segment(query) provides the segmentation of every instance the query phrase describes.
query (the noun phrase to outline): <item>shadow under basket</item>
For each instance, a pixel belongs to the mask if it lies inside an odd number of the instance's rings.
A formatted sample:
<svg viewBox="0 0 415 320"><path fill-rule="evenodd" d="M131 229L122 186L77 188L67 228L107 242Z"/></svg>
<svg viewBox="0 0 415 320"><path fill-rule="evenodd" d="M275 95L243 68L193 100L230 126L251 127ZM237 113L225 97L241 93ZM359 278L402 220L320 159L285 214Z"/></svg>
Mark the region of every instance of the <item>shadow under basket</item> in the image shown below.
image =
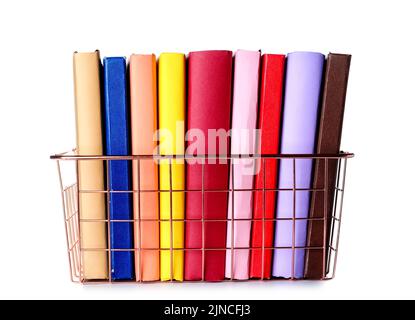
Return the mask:
<svg viewBox="0 0 415 320"><path fill-rule="evenodd" d="M172 240L169 248L153 248L143 247L138 240L130 249L119 249L111 248L110 236L112 223L117 222L108 218L109 195L113 193L127 193L140 196L144 192L151 192L159 197L161 193L167 192L171 200L175 192L182 192L186 198L189 192L201 193L202 208L205 208L205 195L209 192L224 192L228 197L238 192L254 192L265 200L265 193L275 193L275 201L278 208L279 193L288 192L293 197L291 215L286 216L264 214L259 218L237 219L233 204L228 219L218 219L214 221L226 223L228 234L234 234L234 226L240 219L252 223L260 222L264 229L267 222L275 226L283 222L290 224L291 243L280 245L274 240L270 246L265 240L265 228L259 246L250 244L244 247L236 246L232 240L223 247L213 249L232 253L236 250L248 250L251 255L253 250L260 250L262 257L262 273L247 280L235 279L233 272L221 281L236 281L311 280L329 280L335 277L338 253L347 161L355 155L351 153L341 152L337 154L290 154L256 155L204 156L185 156L181 155L169 156L138 155L120 156L79 155L74 151L53 155L49 158L57 162L62 199L71 281L86 284L95 283L144 283L161 281L143 281L141 276L129 281L119 281L112 278L112 253L118 251L129 251L141 257L141 253L147 251L156 251L159 255L163 249L170 253L170 262L174 252L190 250L199 250L202 256L202 278L198 280L186 280L182 282L204 282L205 254L213 248L205 247L205 223L209 223L202 210L200 219L174 219L171 210L169 219L143 219L140 213L130 220L121 221L142 230L140 226L144 221L152 221L159 224L180 222L184 224L196 221L202 225L202 245L196 248L172 247ZM194 165L195 161L201 166L201 189L173 189L170 179L170 189L143 190L139 184L130 190L111 190L108 183L110 162L125 161L130 167L139 166L142 161L154 161L168 166L171 174L174 161L182 161L188 166ZM234 188L230 185L227 189L211 190L205 187L204 176L206 164L210 161L221 161L229 166L229 178L234 177L235 165L240 161L252 161L254 169L250 174L262 174L264 179L261 188L256 187L245 189ZM88 221L80 211L79 199L82 194L98 194L105 198L105 219L96 220L105 226L105 234L106 248L85 248L81 233L81 224ZM271 252L275 264L275 250L289 250L293 253L300 250L304 255L303 276L296 275L297 263L295 259L298 254L291 254L291 275L283 277L265 276L264 251ZM79 168L82 164L91 161L102 163L102 190L79 190ZM85 276L84 255L85 251L105 252L108 260L107 278L100 280L90 280ZM267 174L268 162L275 162L280 169L283 162L289 163L291 181L292 185L281 187L281 180L276 188L266 188L265 178ZM299 193L308 194L308 213L302 215L295 211ZM298 225L300 221L306 226L306 235L303 240L298 240ZM304 178L304 173L299 166L306 161L311 162L309 176ZM298 184L307 181L308 188ZM181 282L171 278L169 282ZM169 275L173 275L173 264ZM141 273L140 267L134 271ZM191 159L193 164L186 161Z"/></svg>

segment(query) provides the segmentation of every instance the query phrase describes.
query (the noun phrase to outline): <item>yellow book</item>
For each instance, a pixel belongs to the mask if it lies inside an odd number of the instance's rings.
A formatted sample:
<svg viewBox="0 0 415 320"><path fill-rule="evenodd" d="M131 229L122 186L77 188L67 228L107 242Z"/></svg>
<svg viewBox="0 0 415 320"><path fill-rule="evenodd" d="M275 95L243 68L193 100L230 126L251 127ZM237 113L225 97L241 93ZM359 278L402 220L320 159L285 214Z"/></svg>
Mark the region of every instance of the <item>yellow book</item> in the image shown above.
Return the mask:
<svg viewBox="0 0 415 320"><path fill-rule="evenodd" d="M173 53L162 53L159 58L158 78L159 84L159 155L184 154L184 146L185 96L185 54ZM184 219L184 192L162 192L173 190L184 190L185 184L185 169L183 160L177 160L161 159L159 168L160 184L160 219ZM162 281L173 280L183 281L184 251L171 249L184 249L184 221L160 221L160 271L160 277Z"/></svg>
<svg viewBox="0 0 415 320"><path fill-rule="evenodd" d="M82 279L90 280L108 279L108 255L106 251L107 247L106 222L96 220L106 220L106 202L104 193L85 193L81 191L104 190L104 170L103 161L97 160L78 161L79 214L81 219L80 226L80 240L82 267ZM101 108L100 87L100 69L101 65L99 51L88 53L79 53L75 52L73 57L74 73L75 105L76 121L77 149L78 155L103 155L103 150Z"/></svg>

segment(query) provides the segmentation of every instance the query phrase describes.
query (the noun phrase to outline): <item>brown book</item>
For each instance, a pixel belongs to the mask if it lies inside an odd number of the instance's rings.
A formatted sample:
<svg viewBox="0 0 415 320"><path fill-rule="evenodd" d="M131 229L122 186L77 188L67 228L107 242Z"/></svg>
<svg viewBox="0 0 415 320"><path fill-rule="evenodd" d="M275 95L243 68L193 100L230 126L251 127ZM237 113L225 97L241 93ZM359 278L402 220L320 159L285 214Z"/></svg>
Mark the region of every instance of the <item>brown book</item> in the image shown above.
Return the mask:
<svg viewBox="0 0 415 320"><path fill-rule="evenodd" d="M340 145L348 77L351 58L351 55L330 53L327 59L319 129L317 144L316 153L321 154L337 154L340 150ZM338 160L334 159L327 162L327 181L325 178L325 160L317 160L315 166L313 188L324 188L325 179L327 182L327 195L326 252L322 249L313 249L307 250L305 269L305 277L309 279L319 279L324 278L326 271L326 265L324 257L328 252L328 247L330 239L331 221L335 191L336 179ZM308 232L307 246L314 247L324 247L324 220L309 221ZM325 201L324 192L313 192L310 210L310 218L325 218Z"/></svg>

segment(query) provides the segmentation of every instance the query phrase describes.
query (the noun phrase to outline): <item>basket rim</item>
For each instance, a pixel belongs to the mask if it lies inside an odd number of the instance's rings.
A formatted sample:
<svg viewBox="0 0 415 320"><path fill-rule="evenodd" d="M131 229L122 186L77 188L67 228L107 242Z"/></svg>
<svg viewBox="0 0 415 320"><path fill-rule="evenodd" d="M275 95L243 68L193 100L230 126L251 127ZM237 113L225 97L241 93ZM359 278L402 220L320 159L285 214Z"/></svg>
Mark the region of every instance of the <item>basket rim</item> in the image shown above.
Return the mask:
<svg viewBox="0 0 415 320"><path fill-rule="evenodd" d="M159 154L155 155L151 154L123 155L80 155L76 153L76 149L61 153L54 154L50 156L50 160L131 160L148 159L152 158L156 160L171 159L215 159L293 159L336 159L353 158L356 154L349 152L341 151L338 153L320 153L298 154L239 154L217 155L202 155L180 154L172 155L174 154L162 155Z"/></svg>

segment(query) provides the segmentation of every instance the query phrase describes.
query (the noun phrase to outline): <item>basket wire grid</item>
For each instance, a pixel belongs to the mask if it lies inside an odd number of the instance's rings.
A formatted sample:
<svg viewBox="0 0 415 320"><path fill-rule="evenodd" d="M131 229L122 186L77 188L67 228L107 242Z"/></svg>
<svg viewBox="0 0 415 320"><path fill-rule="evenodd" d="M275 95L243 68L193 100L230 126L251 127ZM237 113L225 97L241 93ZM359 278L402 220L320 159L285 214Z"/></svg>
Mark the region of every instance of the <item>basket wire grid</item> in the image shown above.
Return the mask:
<svg viewBox="0 0 415 320"><path fill-rule="evenodd" d="M111 253L117 251L131 251L141 257L140 252L147 250L158 251L166 250L170 251L170 282L203 282L205 273L205 252L209 250L231 251L231 265L233 265L234 250L262 250L262 276L258 278L245 280L235 279L231 267L231 276L221 281L238 281L313 280L317 279L298 278L294 277L295 259L295 250L319 250L323 252L321 264L323 272L319 280L330 280L335 277L337 263L347 162L355 154L344 152L336 154L296 154L250 155L206 156L180 155L159 156L147 155L111 156L91 155L77 155L75 150L69 152L52 155L51 159L56 161L58 170L63 207L69 264L71 282L88 284L93 283L123 283L127 282L140 283L160 282L160 280L154 281L144 281L141 276L139 280L116 281L111 278ZM107 214L106 219L93 221L106 223L107 228L107 249L85 249L81 247L80 217L79 212L79 194L84 193L105 193L108 199L110 193L142 193L150 192L157 193L168 192L170 196L170 219L142 219L139 211L137 219L125 220L111 220ZM260 219L240 219L234 218L234 203L231 204L232 210L231 218L223 219L208 219L209 222L223 222L231 226L231 246L220 248L205 248L205 221L204 210L205 192L225 192L232 195L239 191L261 192L263 204L265 204L265 192L275 192L278 202L278 192L291 191L293 195L293 218L265 218L265 211ZM109 176L109 161L128 161L137 163L139 168L140 162L152 158L157 162L163 159L168 161L170 176L170 189L140 190L140 181L137 190L110 190L107 182L104 190L78 190L78 163L82 161L99 160L104 161L107 180ZM200 222L202 226L202 246L198 248L181 248L173 247L173 242L170 238L170 248L143 248L139 241L138 246L131 249L119 249L111 248L110 236L112 222L121 222L137 224L139 231L141 221L170 222L170 236L173 236L173 222ZM204 180L205 164L209 159L229 161L230 175L234 176L234 163L239 159L255 159L256 163L263 163L263 188L242 189L234 188L230 185L228 189L222 189L206 190ZM198 250L202 252L202 279L177 281L173 280L173 254L174 250ZM172 184L172 163L174 159L192 160L199 159L202 165L201 189L173 189ZM174 192L201 192L202 202L201 219L174 219L172 211L172 196ZM264 250L287 249L292 250L291 268L292 272L289 278L264 278ZM265 187L266 167L265 162L269 159L280 161L284 159L292 161L293 188L278 188L273 189ZM324 181L323 186L316 188L296 188L296 160L307 159L314 161L314 168L317 161L321 162L324 174ZM89 281L84 278L82 256L83 250L94 251L108 251L108 279ZM262 221L262 247L234 247L234 221ZM324 217L296 218L295 198L297 192L322 192L324 199ZM309 222L316 221L324 221L323 246L312 246L307 244L303 246L296 246L296 221L300 220ZM292 246L265 246L265 221L271 221L275 223L279 221L292 221ZM328 174L329 162L336 165L336 177L335 186L328 186ZM332 212L328 212L329 192L330 187L334 187ZM139 273L141 267L139 262Z"/></svg>

